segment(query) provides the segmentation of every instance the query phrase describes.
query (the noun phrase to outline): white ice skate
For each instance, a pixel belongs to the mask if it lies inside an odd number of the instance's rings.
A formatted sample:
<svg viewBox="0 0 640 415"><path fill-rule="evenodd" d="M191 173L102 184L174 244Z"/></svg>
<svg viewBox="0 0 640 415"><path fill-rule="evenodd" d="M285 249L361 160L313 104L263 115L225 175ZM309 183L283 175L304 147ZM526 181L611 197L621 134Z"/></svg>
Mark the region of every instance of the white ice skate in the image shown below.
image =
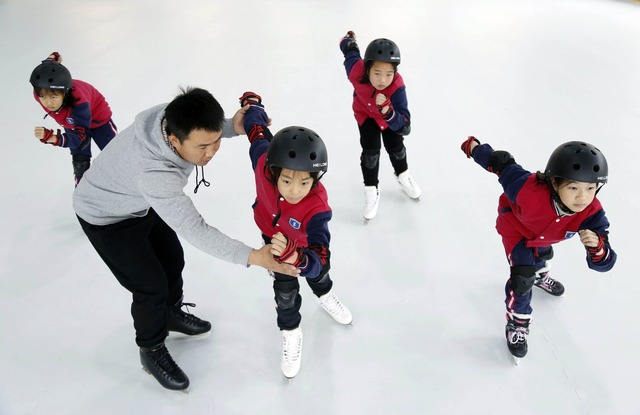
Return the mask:
<svg viewBox="0 0 640 415"><path fill-rule="evenodd" d="M301 355L303 336L300 327L292 330L283 330L281 331L283 338L283 348L281 364L281 369L284 376L290 379L296 376L299 371L301 363Z"/></svg>
<svg viewBox="0 0 640 415"><path fill-rule="evenodd" d="M341 303L339 299L330 291L330 292L318 298L318 301L321 307L336 321L341 324L346 325L352 323L352 315L349 309L345 305Z"/></svg>
<svg viewBox="0 0 640 415"><path fill-rule="evenodd" d="M375 186L365 186L365 204L363 214L364 218L368 220L372 219L376 216L378 208L379 200L380 195L379 188Z"/></svg>
<svg viewBox="0 0 640 415"><path fill-rule="evenodd" d="M421 190L415 180L410 173L408 169L396 177L396 179L400 185L402 189L410 198L415 199L419 199L421 195Z"/></svg>

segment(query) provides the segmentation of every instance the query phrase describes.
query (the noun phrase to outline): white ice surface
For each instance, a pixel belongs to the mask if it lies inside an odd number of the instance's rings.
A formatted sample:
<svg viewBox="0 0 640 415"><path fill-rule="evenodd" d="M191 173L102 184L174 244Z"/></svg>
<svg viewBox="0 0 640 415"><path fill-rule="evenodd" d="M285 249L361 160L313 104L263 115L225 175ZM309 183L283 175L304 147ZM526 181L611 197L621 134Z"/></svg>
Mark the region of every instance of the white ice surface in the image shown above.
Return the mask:
<svg viewBox="0 0 640 415"><path fill-rule="evenodd" d="M2 126L0 212L0 415L120 414L639 414L638 381L640 332L637 328L640 277L632 259L638 242L640 94L640 3L620 0L514 0L298 1L0 0L0 33ZM94 84L107 97L120 130L128 126L139 111L172 99L184 85L205 87L217 97L229 115L237 109L237 98L247 89L261 93L275 130L293 124L313 128L326 140L330 154L330 170L324 179L333 209L332 272L336 292L354 313L353 326L339 327L317 306L308 287L303 286L303 360L300 375L288 382L279 371L281 340L275 322L271 281L264 270L225 264L185 244L185 300L197 303L196 314L213 322L212 336L197 340L170 336L167 345L192 382L188 394L165 390L140 367L129 310L130 296L117 283L81 231L71 207L72 173L68 151L39 144L33 136L34 125L56 126L32 99L29 72L52 50L61 52L74 77ZM609 159L610 181L599 194L612 225L609 237L620 258L612 271L601 275L586 268L583 249L577 238L556 246L552 274L567 286L565 298L555 298L535 291L529 353L516 368L505 347L503 285L509 272L494 224L500 187L495 177L464 157L459 144L469 135L509 151L529 170L542 170L551 151L562 142L577 139L595 143ZM365 227L361 214L363 198L357 129L351 111L351 88L345 76L337 40L349 29L356 31L362 49L375 37L388 37L399 43L412 118L412 134L406 138L410 167L424 194L417 204L399 191L386 156L381 159L381 202L378 216ZM205 172L212 185L192 197L208 223L256 247L261 243L250 209L254 190L245 137L227 140Z"/></svg>

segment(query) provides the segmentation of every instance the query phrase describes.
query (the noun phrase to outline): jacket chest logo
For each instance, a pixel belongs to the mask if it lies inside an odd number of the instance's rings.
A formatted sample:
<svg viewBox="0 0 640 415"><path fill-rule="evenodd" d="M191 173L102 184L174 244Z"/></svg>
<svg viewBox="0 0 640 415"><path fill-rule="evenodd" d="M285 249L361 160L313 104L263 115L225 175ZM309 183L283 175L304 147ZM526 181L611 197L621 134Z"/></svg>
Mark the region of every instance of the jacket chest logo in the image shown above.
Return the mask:
<svg viewBox="0 0 640 415"><path fill-rule="evenodd" d="M288 222L291 227L297 230L299 230L301 226L301 224L299 221L292 217L290 217Z"/></svg>
<svg viewBox="0 0 640 415"><path fill-rule="evenodd" d="M66 120L67 123L70 124L74 124L74 119L70 117L67 117Z"/></svg>

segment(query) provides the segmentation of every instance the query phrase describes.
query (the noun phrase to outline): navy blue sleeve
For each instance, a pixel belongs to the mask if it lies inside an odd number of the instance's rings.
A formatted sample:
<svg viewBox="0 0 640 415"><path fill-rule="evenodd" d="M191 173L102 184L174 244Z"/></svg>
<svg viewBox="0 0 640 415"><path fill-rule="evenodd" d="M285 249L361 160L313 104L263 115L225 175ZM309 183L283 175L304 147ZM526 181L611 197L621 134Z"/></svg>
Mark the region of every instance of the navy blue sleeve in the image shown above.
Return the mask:
<svg viewBox="0 0 640 415"><path fill-rule="evenodd" d="M398 132L404 132L403 135L407 135L410 130L404 128L410 126L410 113L408 109L408 102L406 94L406 87L404 86L398 88L390 98L391 103L393 110L392 114L387 118L385 116L385 120L391 130Z"/></svg>
<svg viewBox="0 0 640 415"><path fill-rule="evenodd" d="M518 194L529 177L532 173L522 168L519 164L515 163L509 165L504 168L499 176L499 183L502 185L504 192L510 200L515 203ZM474 149L473 154L474 161L488 171L491 171L489 165L489 159L494 150L489 144L481 144Z"/></svg>
<svg viewBox="0 0 640 415"><path fill-rule="evenodd" d="M531 173L523 168L518 164L514 163L504 168L499 177L499 182L502 186L505 193L511 202L516 203L516 199L518 194L531 175Z"/></svg>
<svg viewBox="0 0 640 415"><path fill-rule="evenodd" d="M252 164L252 168L255 170L259 159L263 154L267 152L269 145L269 141L265 139L258 139L252 143L249 150L249 154L251 159Z"/></svg>
<svg viewBox="0 0 640 415"><path fill-rule="evenodd" d="M65 128L65 132L62 137L62 141L61 146L73 149L81 147L81 146L87 139L86 133L89 129L91 121L91 116L90 107L88 102L84 102L72 108L71 113L75 126L73 129Z"/></svg>
<svg viewBox="0 0 640 415"><path fill-rule="evenodd" d="M586 256L588 267L593 270L600 272L605 272L610 270L614 266L617 259L617 255L610 245L608 235L608 229L610 225L603 209L600 210L588 218L580 225L579 229L587 229L598 233L599 234L604 236L604 242L607 252L604 258L598 262L594 262L588 254Z"/></svg>
<svg viewBox="0 0 640 415"><path fill-rule="evenodd" d="M350 74L351 70L357 61L361 60L361 56L359 50L357 49L352 49L344 53L344 65L347 76Z"/></svg>
<svg viewBox="0 0 640 415"><path fill-rule="evenodd" d="M267 123L268 125L268 117L264 109L263 105L256 103L252 103L249 108L244 114L243 127L248 136L254 126L259 126L268 131ZM269 146L269 141L265 138L260 138L254 140L250 147L249 152L252 163L252 168L255 170L259 159L262 154L266 153Z"/></svg>
<svg viewBox="0 0 640 415"><path fill-rule="evenodd" d="M308 278L316 278L325 274L330 270L330 252L329 248L330 240L330 234L328 224L332 217L332 211L326 211L314 215L307 224L307 239L308 247L304 249L307 259L307 263L305 267L301 269L301 275Z"/></svg>

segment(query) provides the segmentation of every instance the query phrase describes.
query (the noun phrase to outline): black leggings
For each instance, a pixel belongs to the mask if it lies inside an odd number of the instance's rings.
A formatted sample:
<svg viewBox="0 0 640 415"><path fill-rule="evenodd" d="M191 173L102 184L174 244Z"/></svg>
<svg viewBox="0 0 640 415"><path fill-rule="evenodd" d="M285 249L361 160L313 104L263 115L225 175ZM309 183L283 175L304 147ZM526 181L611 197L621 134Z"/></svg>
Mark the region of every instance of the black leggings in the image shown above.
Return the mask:
<svg viewBox="0 0 640 415"><path fill-rule="evenodd" d="M406 154L406 149L403 143L405 138L398 133L388 129L381 131L379 125L371 118L367 118L363 124L359 126L360 138L360 143L362 148L361 159L361 168L365 186L378 186L379 159L382 142L388 154L396 176L408 169Z"/></svg>
<svg viewBox="0 0 640 415"><path fill-rule="evenodd" d="M176 233L150 208L148 215L104 226L93 225L78 217L81 226L93 246L122 286L132 293L131 311L136 332L136 343L141 347L151 347L163 341L167 335L168 307L180 301L182 297L184 258L183 250Z"/></svg>
<svg viewBox="0 0 640 415"><path fill-rule="evenodd" d="M286 274L272 273L274 279L273 286L275 297L277 316L277 325L282 330L289 330L297 328L300 324L301 320L300 310L302 302L302 298L299 292L300 288L300 280L305 280L315 295L319 297L327 293L331 290L333 283L328 273L329 267L328 265L323 268L324 274L316 278L292 277ZM270 238L263 234L262 236L265 243L270 243Z"/></svg>

